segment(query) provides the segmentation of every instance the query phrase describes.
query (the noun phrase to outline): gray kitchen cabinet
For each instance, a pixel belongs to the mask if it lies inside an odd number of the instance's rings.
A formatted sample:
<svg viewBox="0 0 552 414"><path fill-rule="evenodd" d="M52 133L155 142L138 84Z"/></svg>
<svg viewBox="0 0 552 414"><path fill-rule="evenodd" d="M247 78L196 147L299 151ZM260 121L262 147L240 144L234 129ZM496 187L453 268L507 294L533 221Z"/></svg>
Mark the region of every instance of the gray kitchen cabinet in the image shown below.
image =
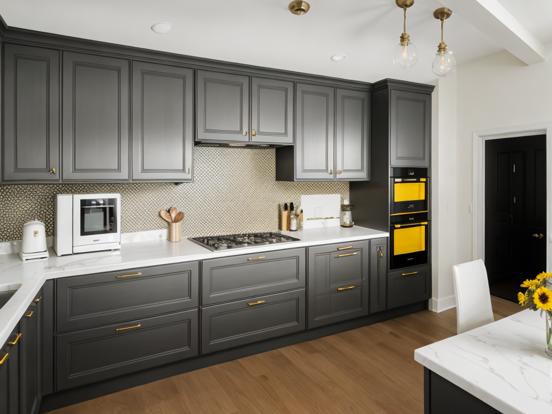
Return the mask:
<svg viewBox="0 0 552 414"><path fill-rule="evenodd" d="M197 134L196 139L203 142L227 142L248 140L249 129L249 77L247 76L199 70L197 74L196 119Z"/></svg>
<svg viewBox="0 0 552 414"><path fill-rule="evenodd" d="M108 379L192 357L198 354L198 309L186 311L144 319L128 321L122 324L116 324L56 336L56 383L58 391Z"/></svg>
<svg viewBox="0 0 552 414"><path fill-rule="evenodd" d="M193 70L179 67L139 62L133 62L132 116L133 122L132 140L133 154L133 180L167 180L184 181L192 179L193 145Z"/></svg>
<svg viewBox="0 0 552 414"><path fill-rule="evenodd" d="M430 293L430 280L429 269L427 265L411 267L405 269L394 271L390 271L388 276L387 299L387 308L390 309L420 302L429 299Z"/></svg>
<svg viewBox="0 0 552 414"><path fill-rule="evenodd" d="M369 286L368 276L369 268L369 241L364 241L312 247L308 249L308 327L313 328L366 315L368 314Z"/></svg>
<svg viewBox="0 0 552 414"><path fill-rule="evenodd" d="M217 259L206 260L202 262L202 306L209 305L289 290L305 288L305 248L290 249L247 255L243 255Z"/></svg>
<svg viewBox="0 0 552 414"><path fill-rule="evenodd" d="M201 352L205 354L301 331L305 329L305 290L301 289L265 296L261 296L239 301L205 307L201 311L202 327Z"/></svg>
<svg viewBox="0 0 552 414"><path fill-rule="evenodd" d="M60 333L103 326L113 324L196 308L198 304L198 262L190 262L122 271L71 277L59 279L56 285L57 332Z"/></svg>
<svg viewBox="0 0 552 414"><path fill-rule="evenodd" d="M100 181L105 180L126 181L129 177L129 61L115 58L65 52L63 56L63 112L62 130L63 134L63 180Z"/></svg>
<svg viewBox="0 0 552 414"><path fill-rule="evenodd" d="M20 399L19 403L20 409L20 413L29 414L38 413L41 400L41 350L42 346L41 341L41 304L35 300L25 313L20 323L20 331L21 333L19 353L19 368L20 376L19 380Z"/></svg>
<svg viewBox="0 0 552 414"><path fill-rule="evenodd" d="M366 92L341 89L337 89L336 94L336 148L335 153L336 159L335 164L336 178L344 180L365 180L369 178L370 171L369 166L369 115L370 111L369 96Z"/></svg>
<svg viewBox="0 0 552 414"><path fill-rule="evenodd" d="M387 263L388 259L387 254L387 238L383 238L379 239L372 239L370 242L370 271L369 275L370 297L370 313L374 313L386 310L387 288Z"/></svg>
<svg viewBox="0 0 552 414"><path fill-rule="evenodd" d="M250 135L252 143L267 144L293 144L293 82L277 80L263 78L253 77L251 80L251 122Z"/></svg>
<svg viewBox="0 0 552 414"><path fill-rule="evenodd" d="M19 344L20 336L17 328L12 334L5 345L0 348L0 414L19 414Z"/></svg>
<svg viewBox="0 0 552 414"><path fill-rule="evenodd" d="M340 89L324 86L304 84L297 84L296 93L296 137L294 147L284 147L276 149L276 179L282 181L368 181L370 172L369 95L368 91Z"/></svg>
<svg viewBox="0 0 552 414"><path fill-rule="evenodd" d="M426 93L419 93L411 91L397 90L390 90L389 116L390 163L392 167L429 167L430 161L431 117L431 95Z"/></svg>
<svg viewBox="0 0 552 414"><path fill-rule="evenodd" d="M60 105L59 68L59 52L51 49L6 44L4 48L4 101L3 108L4 130L3 181L60 181L60 141L59 118Z"/></svg>

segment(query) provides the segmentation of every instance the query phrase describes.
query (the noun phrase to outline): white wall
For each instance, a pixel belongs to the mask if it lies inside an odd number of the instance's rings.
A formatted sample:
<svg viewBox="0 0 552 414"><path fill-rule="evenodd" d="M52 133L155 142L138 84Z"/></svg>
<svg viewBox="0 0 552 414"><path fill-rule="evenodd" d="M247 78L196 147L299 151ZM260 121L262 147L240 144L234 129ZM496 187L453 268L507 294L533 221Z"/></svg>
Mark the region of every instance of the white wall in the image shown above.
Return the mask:
<svg viewBox="0 0 552 414"><path fill-rule="evenodd" d="M433 146L434 186L438 190L434 193L433 210L436 214L434 226L434 244L437 248L433 259L434 277L432 309L439 311L451 305L450 300L453 293L450 265L474 258L472 241L473 209L473 147L472 142L474 133L500 129L522 130L524 126L552 124L552 58L543 63L526 66L505 51L459 66L455 75L439 80L434 97L434 137L436 142Z"/></svg>

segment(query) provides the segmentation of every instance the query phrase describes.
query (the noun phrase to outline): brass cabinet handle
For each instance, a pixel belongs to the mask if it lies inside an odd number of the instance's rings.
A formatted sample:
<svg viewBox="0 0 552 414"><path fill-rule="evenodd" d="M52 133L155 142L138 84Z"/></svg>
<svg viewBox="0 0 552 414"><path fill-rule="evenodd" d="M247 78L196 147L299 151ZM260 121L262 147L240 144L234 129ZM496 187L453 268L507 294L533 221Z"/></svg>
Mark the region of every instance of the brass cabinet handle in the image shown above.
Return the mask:
<svg viewBox="0 0 552 414"><path fill-rule="evenodd" d="M347 245L349 246L338 247L337 250L340 251L352 249L354 247L351 245Z"/></svg>
<svg viewBox="0 0 552 414"><path fill-rule="evenodd" d="M532 237L540 240L540 239L544 238L544 234L540 233L536 233L532 234Z"/></svg>
<svg viewBox="0 0 552 414"><path fill-rule="evenodd" d="M379 257L384 257L384 253L382 247L378 247L377 252Z"/></svg>
<svg viewBox="0 0 552 414"><path fill-rule="evenodd" d="M0 366L2 366L6 361L8 359L9 353L5 353L5 354L0 360Z"/></svg>
<svg viewBox="0 0 552 414"><path fill-rule="evenodd" d="M17 345L20 340L22 336L22 333L17 333L16 337L12 340L8 342L8 345L13 346Z"/></svg>
<svg viewBox="0 0 552 414"><path fill-rule="evenodd" d="M338 292L342 292L355 289L359 287L358 285L349 285L345 286L336 288L337 293Z"/></svg>
<svg viewBox="0 0 552 414"><path fill-rule="evenodd" d="M243 130L242 134L243 136L247 136L248 135L248 131L247 130Z"/></svg>
<svg viewBox="0 0 552 414"><path fill-rule="evenodd" d="M52 175L56 175L57 171L58 170L54 167L53 167L49 169L49 173Z"/></svg>
<svg viewBox="0 0 552 414"><path fill-rule="evenodd" d="M339 254L335 257L339 258L353 256L358 255L359 253L357 250L356 252L348 253Z"/></svg>
<svg viewBox="0 0 552 414"><path fill-rule="evenodd" d="M142 272L133 272L135 273L131 273L119 275L115 276L115 279L122 280L126 279L137 278L143 276Z"/></svg>
<svg viewBox="0 0 552 414"><path fill-rule="evenodd" d="M34 316L34 311L31 310L27 312L24 316L27 318L32 318L33 314Z"/></svg>
<svg viewBox="0 0 552 414"><path fill-rule="evenodd" d="M246 304L250 307L252 307L264 304L266 303L266 300L256 300L258 301L249 302Z"/></svg>
<svg viewBox="0 0 552 414"><path fill-rule="evenodd" d="M142 327L141 323L136 323L138 324L123 327L117 328L114 330L118 333L126 332L132 330L134 330L142 328Z"/></svg>
<svg viewBox="0 0 552 414"><path fill-rule="evenodd" d="M41 302L42 298L43 297L37 297L36 299L35 297L34 303L37 304Z"/></svg>
<svg viewBox="0 0 552 414"><path fill-rule="evenodd" d="M344 172L341 170L336 170L336 174L339 175L340 175Z"/></svg>
<svg viewBox="0 0 552 414"><path fill-rule="evenodd" d="M419 272L415 271L413 272L409 272L401 273L401 276L406 277L418 275Z"/></svg>
<svg viewBox="0 0 552 414"><path fill-rule="evenodd" d="M251 261L260 261L266 259L266 256L257 256L255 257L250 257L246 260Z"/></svg>
<svg viewBox="0 0 552 414"><path fill-rule="evenodd" d="M257 133L255 129L254 128L251 132L251 134L253 137L257 135Z"/></svg>

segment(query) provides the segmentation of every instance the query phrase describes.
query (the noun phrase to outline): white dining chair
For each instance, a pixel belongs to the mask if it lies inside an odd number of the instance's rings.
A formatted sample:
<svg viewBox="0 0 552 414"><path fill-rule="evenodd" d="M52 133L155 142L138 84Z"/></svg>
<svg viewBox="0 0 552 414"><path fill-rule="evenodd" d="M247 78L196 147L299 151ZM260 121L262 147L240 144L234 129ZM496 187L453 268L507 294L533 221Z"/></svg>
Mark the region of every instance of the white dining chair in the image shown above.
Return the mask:
<svg viewBox="0 0 552 414"><path fill-rule="evenodd" d="M474 261L464 263L453 266L453 278L456 300L457 322L457 334L461 333L489 323L494 321L492 306L487 273L483 260L479 259Z"/></svg>

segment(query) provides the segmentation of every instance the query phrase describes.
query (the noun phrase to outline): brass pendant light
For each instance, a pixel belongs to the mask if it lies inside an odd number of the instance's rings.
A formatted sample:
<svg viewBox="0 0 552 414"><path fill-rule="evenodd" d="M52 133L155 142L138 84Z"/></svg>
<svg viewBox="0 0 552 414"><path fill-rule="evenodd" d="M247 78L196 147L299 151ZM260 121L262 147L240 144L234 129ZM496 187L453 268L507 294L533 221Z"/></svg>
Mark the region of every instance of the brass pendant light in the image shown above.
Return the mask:
<svg viewBox="0 0 552 414"><path fill-rule="evenodd" d="M415 65L417 61L417 54L415 46L411 43L410 36L407 31L407 9L411 7L414 3L414 0L396 0L396 5L403 10L403 31L400 37L400 41L395 53L393 60L394 64L407 69Z"/></svg>
<svg viewBox="0 0 552 414"><path fill-rule="evenodd" d="M444 41L444 23L452 14L452 10L444 7L435 10L433 14L436 19L440 20L441 30L441 35L440 42L438 45L437 52L432 65L433 71L437 76L445 76L455 68L456 64L456 60L453 52L449 50L447 45Z"/></svg>
<svg viewBox="0 0 552 414"><path fill-rule="evenodd" d="M307 1L295 0L294 0L289 3L288 8L291 13L295 15L299 15L300 16L306 14L310 9L310 5Z"/></svg>

